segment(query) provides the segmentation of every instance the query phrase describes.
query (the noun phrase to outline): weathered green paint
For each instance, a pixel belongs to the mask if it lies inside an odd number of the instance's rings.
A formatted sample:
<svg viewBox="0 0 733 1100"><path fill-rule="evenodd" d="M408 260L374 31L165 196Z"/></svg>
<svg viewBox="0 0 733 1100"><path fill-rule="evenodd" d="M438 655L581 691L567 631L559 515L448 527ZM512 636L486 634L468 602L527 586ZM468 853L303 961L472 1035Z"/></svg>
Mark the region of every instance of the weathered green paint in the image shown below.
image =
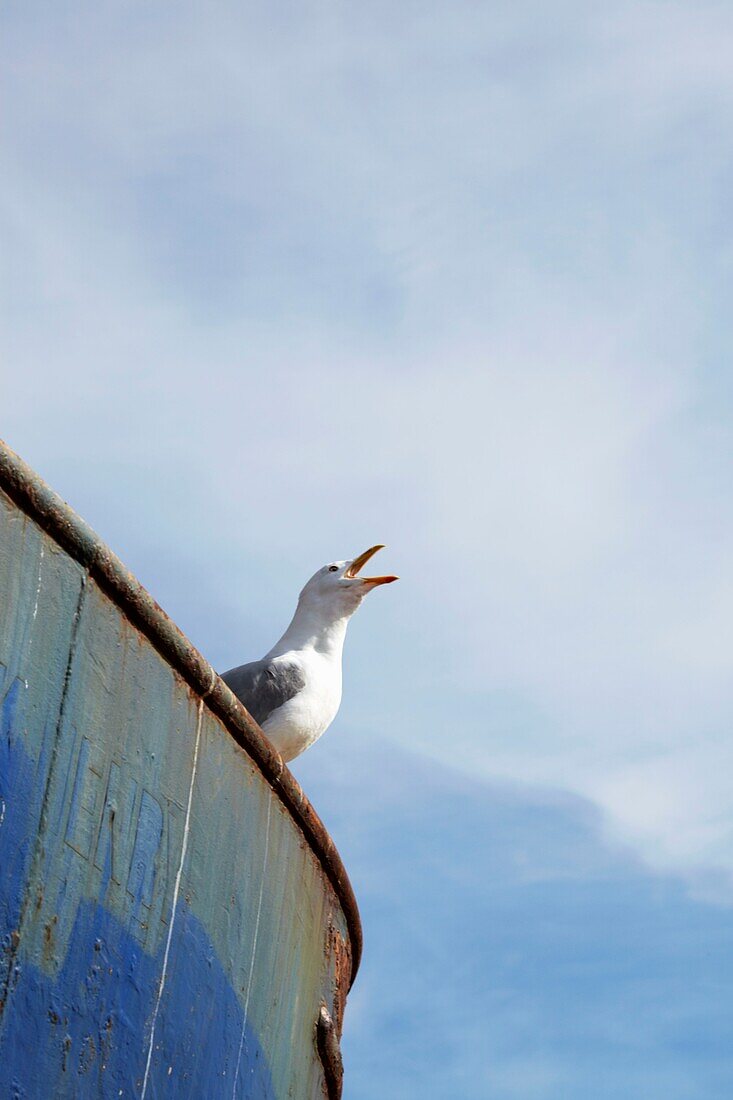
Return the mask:
<svg viewBox="0 0 733 1100"><path fill-rule="evenodd" d="M0 758L0 912L4 939L0 980L0 1095L43 1096L240 1096L314 1099L324 1095L324 1072L316 1045L316 1028L322 1004L340 1027L358 919L338 856L294 781L231 702L224 687L172 626L150 602L124 604L135 583L80 524L77 550L73 516L51 497L23 496L27 469L4 451L6 493L0 492L0 697L3 705L3 754Z"/></svg>

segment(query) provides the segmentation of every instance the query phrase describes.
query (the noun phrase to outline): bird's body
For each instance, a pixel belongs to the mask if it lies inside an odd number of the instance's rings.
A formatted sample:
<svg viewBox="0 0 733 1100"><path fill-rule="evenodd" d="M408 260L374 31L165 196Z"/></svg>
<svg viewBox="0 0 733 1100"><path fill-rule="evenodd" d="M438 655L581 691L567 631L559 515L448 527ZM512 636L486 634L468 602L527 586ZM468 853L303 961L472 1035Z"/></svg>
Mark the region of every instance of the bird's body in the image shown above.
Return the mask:
<svg viewBox="0 0 733 1100"><path fill-rule="evenodd" d="M224 674L223 679L247 708L286 761L290 760L304 751L322 734L331 723L339 708L342 688L341 659L343 636L337 650L322 649L312 638L290 647L286 636L264 659L235 668Z"/></svg>
<svg viewBox="0 0 733 1100"><path fill-rule="evenodd" d="M324 567L314 575L301 592L295 614L286 632L264 658L229 670L221 676L259 724L285 761L291 760L307 749L330 725L339 709L342 691L342 654L348 621L369 589L398 579L394 577L361 578L357 575L360 568L381 547L376 546L350 562L337 562Z"/></svg>

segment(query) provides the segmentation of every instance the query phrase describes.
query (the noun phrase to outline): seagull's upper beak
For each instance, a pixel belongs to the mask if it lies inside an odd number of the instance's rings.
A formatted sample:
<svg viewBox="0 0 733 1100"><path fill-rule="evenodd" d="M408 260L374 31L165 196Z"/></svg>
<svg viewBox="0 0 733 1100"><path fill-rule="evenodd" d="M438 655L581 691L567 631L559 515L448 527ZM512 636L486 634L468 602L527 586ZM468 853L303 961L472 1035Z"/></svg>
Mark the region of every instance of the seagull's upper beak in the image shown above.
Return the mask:
<svg viewBox="0 0 733 1100"><path fill-rule="evenodd" d="M384 548L382 544L378 544L365 551L353 560L344 572L343 577L350 579L355 579L365 564L380 550ZM386 575L384 576L359 578L362 583L372 588L382 584L390 583L399 579L396 575Z"/></svg>

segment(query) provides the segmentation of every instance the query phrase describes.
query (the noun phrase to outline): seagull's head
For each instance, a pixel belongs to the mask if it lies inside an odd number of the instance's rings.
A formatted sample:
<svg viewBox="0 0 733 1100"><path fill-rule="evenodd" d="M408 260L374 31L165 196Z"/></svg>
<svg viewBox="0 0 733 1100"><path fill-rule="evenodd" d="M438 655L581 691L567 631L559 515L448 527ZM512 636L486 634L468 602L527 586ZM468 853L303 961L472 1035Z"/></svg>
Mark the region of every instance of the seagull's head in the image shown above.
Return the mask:
<svg viewBox="0 0 733 1100"><path fill-rule="evenodd" d="M305 585L300 595L300 603L323 609L324 616L339 618L353 614L366 594L378 586L396 581L399 577L392 575L369 577L361 576L361 570L366 564L384 545L378 544L365 551L352 560L331 562L317 571Z"/></svg>

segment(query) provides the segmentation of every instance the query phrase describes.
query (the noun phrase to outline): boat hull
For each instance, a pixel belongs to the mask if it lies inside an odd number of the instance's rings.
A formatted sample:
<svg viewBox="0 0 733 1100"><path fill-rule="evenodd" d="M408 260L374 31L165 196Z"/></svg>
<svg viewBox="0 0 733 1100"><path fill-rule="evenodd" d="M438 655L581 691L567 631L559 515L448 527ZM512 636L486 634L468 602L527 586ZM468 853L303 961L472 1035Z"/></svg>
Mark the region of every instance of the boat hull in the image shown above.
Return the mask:
<svg viewBox="0 0 733 1100"><path fill-rule="evenodd" d="M165 640L173 625L140 604L120 596L124 586L110 582L111 569L93 536L78 527L76 543L53 519L17 487L29 475L10 452L14 474L0 490L0 1052L0 1095L24 1097L246 1097L278 1100L337 1096L341 1085L320 1055L319 1018L339 1033L346 991L353 976L355 914L337 857L323 828L277 760L210 670L181 637Z"/></svg>

